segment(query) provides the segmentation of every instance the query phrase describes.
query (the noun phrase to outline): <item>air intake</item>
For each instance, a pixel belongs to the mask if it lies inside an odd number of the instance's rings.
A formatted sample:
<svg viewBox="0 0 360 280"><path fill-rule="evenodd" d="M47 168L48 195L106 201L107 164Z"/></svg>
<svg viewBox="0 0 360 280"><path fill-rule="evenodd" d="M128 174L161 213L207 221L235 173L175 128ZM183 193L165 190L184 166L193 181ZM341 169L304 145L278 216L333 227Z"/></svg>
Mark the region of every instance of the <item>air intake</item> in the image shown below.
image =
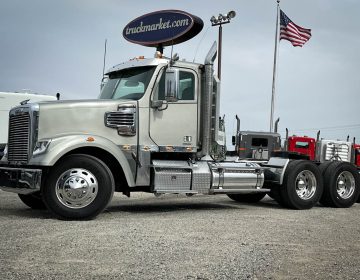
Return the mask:
<svg viewBox="0 0 360 280"><path fill-rule="evenodd" d="M124 105L119 105L118 110L119 111L106 112L105 115L105 125L108 127L115 128L118 130L118 134L120 135L127 136L132 136L136 135L136 106L133 104L126 104Z"/></svg>

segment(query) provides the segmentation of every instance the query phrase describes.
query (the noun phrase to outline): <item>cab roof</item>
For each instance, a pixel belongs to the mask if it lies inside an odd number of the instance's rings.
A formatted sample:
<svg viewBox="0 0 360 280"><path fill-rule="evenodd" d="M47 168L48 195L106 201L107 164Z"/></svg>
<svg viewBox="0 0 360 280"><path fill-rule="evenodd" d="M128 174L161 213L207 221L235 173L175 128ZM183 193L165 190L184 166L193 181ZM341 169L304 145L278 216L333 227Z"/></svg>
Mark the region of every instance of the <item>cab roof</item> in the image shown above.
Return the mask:
<svg viewBox="0 0 360 280"><path fill-rule="evenodd" d="M124 62L114 66L108 70L107 70L105 74L107 75L111 73L116 72L121 70L135 67L150 66L156 66L162 64L167 64L171 61L170 60L169 58L135 58L125 62ZM193 68L197 68L201 65L197 63L188 62L184 61L175 61L174 64L176 66L180 66Z"/></svg>

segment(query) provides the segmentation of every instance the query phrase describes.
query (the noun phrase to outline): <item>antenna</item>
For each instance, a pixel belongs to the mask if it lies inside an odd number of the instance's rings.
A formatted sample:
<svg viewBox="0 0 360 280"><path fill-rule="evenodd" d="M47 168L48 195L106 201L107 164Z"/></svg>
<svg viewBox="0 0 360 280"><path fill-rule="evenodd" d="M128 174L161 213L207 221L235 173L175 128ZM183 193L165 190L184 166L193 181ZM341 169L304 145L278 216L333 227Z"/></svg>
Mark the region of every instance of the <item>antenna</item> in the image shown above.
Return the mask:
<svg viewBox="0 0 360 280"><path fill-rule="evenodd" d="M173 57L173 47L174 45L172 40L171 48L170 61L169 63L170 67L173 65L175 60L178 60ZM176 54L175 54L176 56L178 55Z"/></svg>
<svg viewBox="0 0 360 280"><path fill-rule="evenodd" d="M174 46L172 42L171 49L171 53L170 58L171 60L170 61L172 62L173 58L173 46ZM172 63L171 63L171 64L172 64Z"/></svg>
<svg viewBox="0 0 360 280"><path fill-rule="evenodd" d="M102 75L104 79L105 68L106 58L107 44L107 39L105 39L104 53L103 66L103 75Z"/></svg>
<svg viewBox="0 0 360 280"><path fill-rule="evenodd" d="M209 25L208 27L200 40L198 44L194 55L193 62L195 62L195 59L199 48L202 42L208 31L210 27Z"/></svg>

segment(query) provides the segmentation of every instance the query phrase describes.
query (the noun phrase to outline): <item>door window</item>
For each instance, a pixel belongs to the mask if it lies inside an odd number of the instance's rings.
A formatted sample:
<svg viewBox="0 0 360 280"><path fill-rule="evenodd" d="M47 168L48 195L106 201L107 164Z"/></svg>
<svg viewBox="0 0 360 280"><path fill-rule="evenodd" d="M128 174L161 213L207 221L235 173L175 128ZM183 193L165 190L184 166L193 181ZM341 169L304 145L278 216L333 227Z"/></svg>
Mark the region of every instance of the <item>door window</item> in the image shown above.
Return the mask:
<svg viewBox="0 0 360 280"><path fill-rule="evenodd" d="M192 72L184 71L180 71L179 76L179 96L176 98L180 101L195 100L195 76ZM163 71L160 78L159 82L156 86L154 92L154 100L165 100L165 71Z"/></svg>

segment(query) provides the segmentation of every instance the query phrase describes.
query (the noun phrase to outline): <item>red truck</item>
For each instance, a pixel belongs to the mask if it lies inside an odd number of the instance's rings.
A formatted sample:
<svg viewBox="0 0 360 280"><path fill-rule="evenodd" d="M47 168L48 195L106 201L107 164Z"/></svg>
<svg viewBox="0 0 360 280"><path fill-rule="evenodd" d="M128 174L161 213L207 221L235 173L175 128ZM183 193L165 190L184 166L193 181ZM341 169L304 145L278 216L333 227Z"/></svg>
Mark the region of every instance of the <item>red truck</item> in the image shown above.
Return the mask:
<svg viewBox="0 0 360 280"><path fill-rule="evenodd" d="M316 143L316 139L310 137L304 136L289 136L287 139L287 150L291 152L295 152L303 154L308 155L310 160L315 160Z"/></svg>
<svg viewBox="0 0 360 280"><path fill-rule="evenodd" d="M356 166L360 168L360 144L353 144L354 158L354 162Z"/></svg>

